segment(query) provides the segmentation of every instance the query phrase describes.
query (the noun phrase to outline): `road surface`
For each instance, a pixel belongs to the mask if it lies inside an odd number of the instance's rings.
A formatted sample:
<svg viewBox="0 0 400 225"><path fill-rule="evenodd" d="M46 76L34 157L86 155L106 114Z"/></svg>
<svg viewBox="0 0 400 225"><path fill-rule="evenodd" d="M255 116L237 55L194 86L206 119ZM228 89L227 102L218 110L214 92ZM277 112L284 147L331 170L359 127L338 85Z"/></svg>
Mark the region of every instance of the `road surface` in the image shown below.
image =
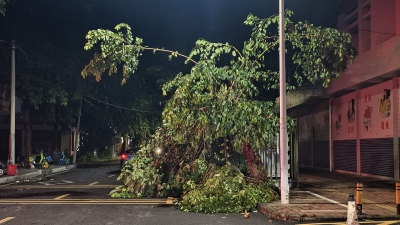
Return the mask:
<svg viewBox="0 0 400 225"><path fill-rule="evenodd" d="M272 225L297 224L270 220L260 213L252 212L247 220L240 214L217 214L211 215L181 212L173 207L159 204L166 203L166 199L112 199L108 194L113 188L122 182L115 180L119 174L119 167L118 162L112 163L84 165L75 170L47 177L45 180L35 179L23 182L0 186L0 224L13 225L29 224L52 225L57 224L70 225L75 224L96 225L100 224L111 225L123 225L127 224L150 225L158 224L173 225L211 225L216 224L225 225L263 225L268 224Z"/></svg>

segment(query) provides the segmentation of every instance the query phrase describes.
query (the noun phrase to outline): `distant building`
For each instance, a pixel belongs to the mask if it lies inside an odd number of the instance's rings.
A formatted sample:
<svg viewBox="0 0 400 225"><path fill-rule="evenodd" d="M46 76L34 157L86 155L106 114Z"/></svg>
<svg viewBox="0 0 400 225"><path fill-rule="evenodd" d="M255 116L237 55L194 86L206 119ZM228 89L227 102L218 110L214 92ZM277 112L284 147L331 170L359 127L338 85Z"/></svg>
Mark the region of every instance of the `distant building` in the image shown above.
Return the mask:
<svg viewBox="0 0 400 225"><path fill-rule="evenodd" d="M349 64L347 69L338 80L333 80L327 89L316 87L291 92L287 97L288 115L297 119L298 163L299 167L308 167L381 178L399 180L400 166L399 148L400 126L400 93L399 89L400 77L400 0L339 0L340 13L337 26L339 30L348 32L352 35L354 44L359 52L353 64Z"/></svg>

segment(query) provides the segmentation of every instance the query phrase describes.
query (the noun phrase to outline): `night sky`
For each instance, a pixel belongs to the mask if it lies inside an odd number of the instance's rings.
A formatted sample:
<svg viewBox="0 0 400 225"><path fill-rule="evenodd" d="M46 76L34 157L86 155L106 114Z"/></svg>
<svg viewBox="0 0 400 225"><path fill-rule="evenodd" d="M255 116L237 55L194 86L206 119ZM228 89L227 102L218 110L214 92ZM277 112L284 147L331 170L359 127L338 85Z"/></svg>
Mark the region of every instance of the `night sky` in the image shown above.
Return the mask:
<svg viewBox="0 0 400 225"><path fill-rule="evenodd" d="M127 23L134 29L134 35L144 38L145 45L170 48L186 51L190 50L195 40L199 38L204 38L211 41L229 42L239 46L250 35L250 28L242 24L249 13L261 17L265 17L278 13L278 0L166 0L68 0L12 0L7 7L8 11L5 17L0 16L0 24L9 23L16 20L23 20L23 17L14 15L22 13L30 13L39 19L40 29L44 29L57 45L69 45L83 50L84 37L89 29L106 28L112 29L116 24L123 22ZM294 20L307 20L317 25L325 26L331 26L335 23L337 16L336 4L337 0L285 0L285 6L295 12ZM18 35L13 36L13 32L4 32L0 37L18 39ZM21 8L20 4L24 2L30 2L31 7L29 10Z"/></svg>
<svg viewBox="0 0 400 225"><path fill-rule="evenodd" d="M11 71L10 43L13 39L20 48L16 52L16 95L24 101L23 109L31 109L31 120L45 124L58 124L64 127L75 126L78 101L73 98L74 93L84 92L85 98L92 97L99 100L128 108L137 108L144 95L154 115L144 114L151 120L159 117L162 109L161 101L165 101L165 97L161 96L160 83L173 78L177 73L188 70L182 59L169 62L166 54L154 55L148 52L140 60L138 71L128 81L126 85L121 86L121 75L113 76L103 76L101 82L97 83L93 77L83 80L80 74L83 68L93 56L94 51L83 50L86 35L89 30L103 28L112 29L119 23L126 23L132 27L133 35L144 39L144 45L168 49L188 54L193 47L197 39L202 38L212 42L229 42L240 49L251 34L251 27L243 24L249 13L264 18L278 13L278 0L127 0L10 0L6 7L6 16L0 15L0 84L9 84ZM126 127L142 117L131 116L132 112L93 101L84 103L81 128L98 139L86 147L90 150L96 146L105 146L115 137L110 127ZM306 20L318 26L331 27L337 22L337 0L286 0L286 8L294 11L294 21ZM68 93L68 105L61 105L60 98L54 103L50 98L57 95L58 90L53 90L57 85ZM33 97L44 102L38 108L28 104ZM276 92L259 94L271 101L277 96ZM147 69L160 65L162 69L152 73ZM278 56L273 56L272 64L278 66ZM20 50L27 52L28 59ZM152 126L157 127L155 121Z"/></svg>

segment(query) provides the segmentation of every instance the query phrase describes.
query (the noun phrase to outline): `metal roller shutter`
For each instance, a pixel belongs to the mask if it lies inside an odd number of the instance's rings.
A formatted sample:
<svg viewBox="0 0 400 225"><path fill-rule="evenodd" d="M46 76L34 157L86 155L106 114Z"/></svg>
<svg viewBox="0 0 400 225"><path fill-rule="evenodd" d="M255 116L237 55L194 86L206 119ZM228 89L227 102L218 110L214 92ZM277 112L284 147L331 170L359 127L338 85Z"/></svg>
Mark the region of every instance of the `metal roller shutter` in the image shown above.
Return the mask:
<svg viewBox="0 0 400 225"><path fill-rule="evenodd" d="M394 148L393 138L383 138L379 139L364 139L360 140L361 162L361 173L364 173L388 177L394 177L394 161L393 146Z"/></svg>
<svg viewBox="0 0 400 225"><path fill-rule="evenodd" d="M357 172L357 163L356 144L356 140L339 140L337 141L333 141L334 161L334 168L337 170L341 170L353 172Z"/></svg>

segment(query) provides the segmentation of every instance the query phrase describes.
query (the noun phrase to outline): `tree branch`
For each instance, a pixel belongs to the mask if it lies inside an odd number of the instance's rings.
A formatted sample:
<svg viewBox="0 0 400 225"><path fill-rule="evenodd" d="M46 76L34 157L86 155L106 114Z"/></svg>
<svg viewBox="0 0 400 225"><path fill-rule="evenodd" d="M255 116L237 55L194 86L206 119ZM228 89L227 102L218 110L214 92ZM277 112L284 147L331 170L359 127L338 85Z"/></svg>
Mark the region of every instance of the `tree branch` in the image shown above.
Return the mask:
<svg viewBox="0 0 400 225"><path fill-rule="evenodd" d="M195 64L196 64L198 63L194 60L185 55L181 54L180 53L169 50L161 49L157 48L153 48L145 47L142 49L147 50L159 51L173 53L189 60Z"/></svg>

